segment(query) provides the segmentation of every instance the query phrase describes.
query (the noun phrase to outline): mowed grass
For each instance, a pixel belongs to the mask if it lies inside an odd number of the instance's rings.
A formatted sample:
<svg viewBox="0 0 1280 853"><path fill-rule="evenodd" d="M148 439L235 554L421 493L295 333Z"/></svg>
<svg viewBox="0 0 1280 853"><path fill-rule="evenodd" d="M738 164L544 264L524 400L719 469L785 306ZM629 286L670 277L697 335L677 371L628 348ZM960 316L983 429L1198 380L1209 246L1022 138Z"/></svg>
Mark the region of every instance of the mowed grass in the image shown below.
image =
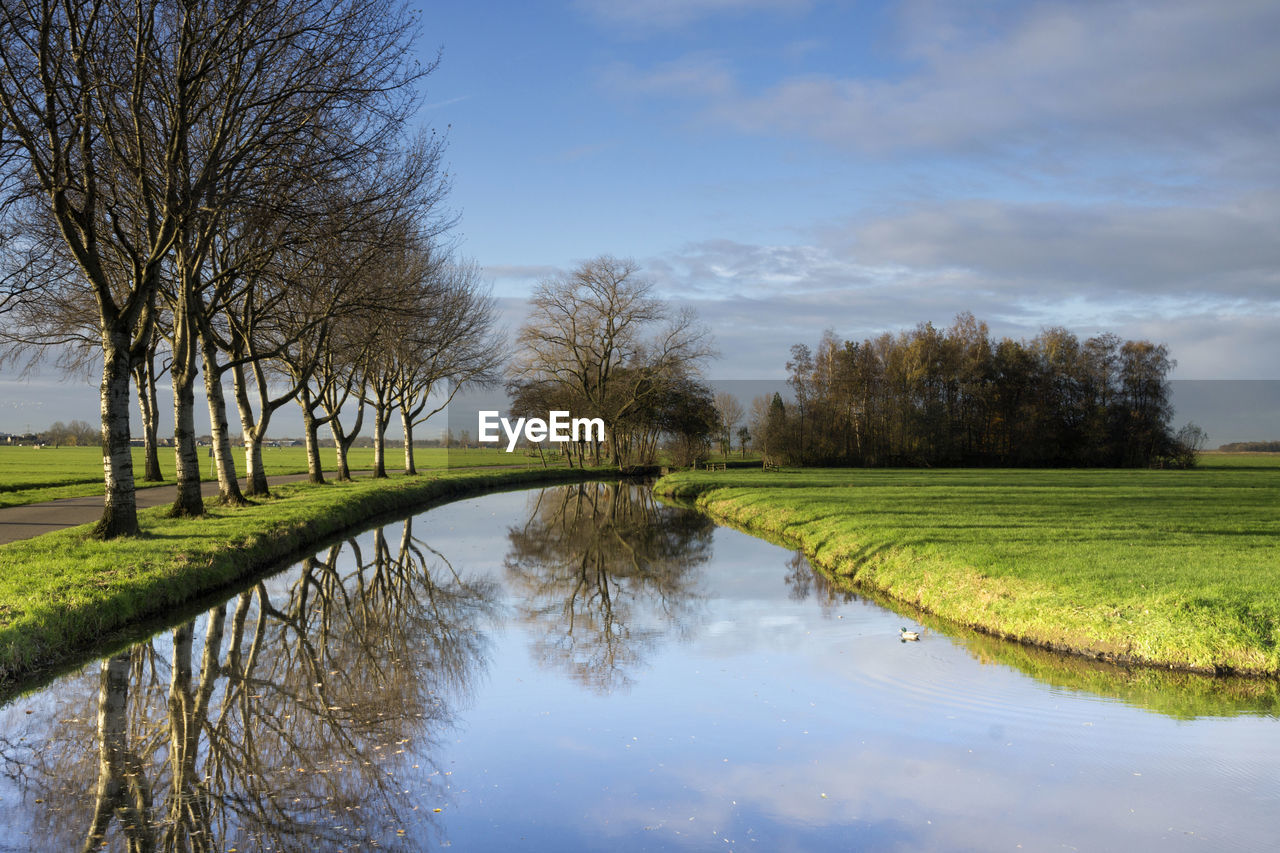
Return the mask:
<svg viewBox="0 0 1280 853"><path fill-rule="evenodd" d="M210 506L205 518L172 519L160 508L139 512L141 536L104 542L90 538L90 524L0 546L0 693L21 677L94 650L140 620L162 616L204 594L244 580L318 545L325 538L376 517L492 489L523 487L602 476L602 470L538 469L455 471L380 480L365 478L327 485L291 484L275 489L273 498L240 508Z"/></svg>
<svg viewBox="0 0 1280 853"><path fill-rule="evenodd" d="M660 494L693 499L713 516L732 525L803 547L815 564L837 579L870 587L942 617L1012 639L1119 660L1205 670L1280 675L1280 459L1253 456L1247 465L1231 461L1192 471L1064 470L827 470L767 472L680 473L661 479L655 488Z"/></svg>
<svg viewBox="0 0 1280 853"><path fill-rule="evenodd" d="M0 446L0 507L20 505L71 497L103 494L102 454L98 447L52 447ZM423 471L459 468L540 464L520 451L509 454L497 448L468 449L415 448L415 466ZM305 449L300 447L268 447L263 449L263 461L268 476L307 473ZM373 448L352 448L347 459L353 471L373 469ZM160 448L159 459L165 483L174 482L174 453L172 448ZM393 443L387 448L386 465L389 473L403 469L403 445ZM212 479L216 477L207 448L201 448L202 477ZM323 447L320 458L328 471L336 468L335 450ZM141 478L144 462L142 448L133 451L135 477ZM237 471L242 475L244 470L242 450L236 448ZM153 485L139 480L138 486Z"/></svg>
<svg viewBox="0 0 1280 853"><path fill-rule="evenodd" d="M1200 454L1198 467L1202 469L1233 468L1269 468L1280 467L1280 453L1245 452L1239 453L1208 451Z"/></svg>

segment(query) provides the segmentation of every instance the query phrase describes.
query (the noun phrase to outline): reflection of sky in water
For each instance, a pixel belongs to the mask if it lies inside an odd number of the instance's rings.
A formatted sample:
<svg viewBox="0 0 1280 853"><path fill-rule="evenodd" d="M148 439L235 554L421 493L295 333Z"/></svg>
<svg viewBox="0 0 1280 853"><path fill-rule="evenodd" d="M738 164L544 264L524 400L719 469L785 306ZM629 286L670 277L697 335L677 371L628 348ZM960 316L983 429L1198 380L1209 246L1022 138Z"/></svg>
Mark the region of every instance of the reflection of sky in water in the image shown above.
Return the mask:
<svg viewBox="0 0 1280 853"><path fill-rule="evenodd" d="M911 849L1270 849L1280 800L1280 721L1263 716L1178 719L1067 686L1051 686L1006 665L982 665L966 643L929 631L920 643L899 643L898 626L918 624L863 600L829 598L817 582L801 600L785 579L796 568L790 552L727 529L714 530L710 561L614 579L607 586L619 636L634 646L610 659L626 676L590 684L545 649L561 628L510 594L517 562L526 587L546 581L538 600L555 604L555 591L577 597L575 619L589 614L599 578L575 588L550 556L516 555L509 529L528 529L529 494L506 493L440 507L416 519L412 533L442 555L462 578L509 584L490 618L473 627L485 635L485 658L470 669L470 683L449 697L455 717L436 737L412 741L395 769L406 791L431 791L432 800L405 798L415 811L394 816L412 840L450 840L456 849ZM0 712L6 738L45 727L63 700L54 690L21 700ZM0 783L0 821L21 832L25 810L40 808L8 783ZM674 540L706 538L701 527L681 527L667 514L662 523ZM529 541L529 550L557 535L553 524ZM581 655L580 635L557 647ZM269 583L274 591L288 589L287 571ZM628 539L658 552L665 540Z"/></svg>
<svg viewBox="0 0 1280 853"><path fill-rule="evenodd" d="M1193 848L1271 844L1280 762L1280 731L1275 720L1246 717L1181 722L1090 694L1051 688L1006 666L982 666L962 647L933 632L916 645L896 641L903 617L863 601L820 607L815 595L794 602L783 582L789 552L734 531L716 529L713 561L700 569L699 590L706 594L691 640L656 647L626 692L603 697L565 688L565 678L545 669L528 671L523 630L513 624L499 639L487 682L450 757L455 766L481 768L487 783L461 798L457 810L479 820L451 820L449 836L463 846L557 836L570 825L589 848L606 836L617 848L758 846L763 849L820 848L986 849L1022 845L1024 849Z"/></svg>

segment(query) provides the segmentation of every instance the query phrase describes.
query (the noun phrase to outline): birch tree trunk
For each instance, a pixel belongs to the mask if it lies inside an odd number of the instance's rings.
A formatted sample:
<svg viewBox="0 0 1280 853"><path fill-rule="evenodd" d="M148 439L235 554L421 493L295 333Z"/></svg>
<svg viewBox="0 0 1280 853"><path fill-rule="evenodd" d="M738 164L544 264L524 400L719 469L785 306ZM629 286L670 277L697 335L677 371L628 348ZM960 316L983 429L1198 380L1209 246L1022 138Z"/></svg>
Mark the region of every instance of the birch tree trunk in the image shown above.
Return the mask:
<svg viewBox="0 0 1280 853"><path fill-rule="evenodd" d="M350 430L345 429L341 424L338 411L329 411L330 427L334 439L337 467L337 480L342 481L348 481L352 479L349 466L349 451L360 431L364 416L363 405L361 405L357 419Z"/></svg>
<svg viewBox="0 0 1280 853"><path fill-rule="evenodd" d="M128 333L103 333L103 375L100 391L105 496L103 516L94 529L95 536L105 539L137 534L138 528L129 420L131 371Z"/></svg>
<svg viewBox="0 0 1280 853"><path fill-rule="evenodd" d="M305 388L299 398L302 410L309 478L309 482L316 484L325 484L319 452L318 437L319 422L314 413L314 402Z"/></svg>
<svg viewBox="0 0 1280 853"><path fill-rule="evenodd" d="M373 475L375 479L388 477L385 465L385 432L387 428L390 414L386 406L379 401L375 404L374 419L374 468Z"/></svg>
<svg viewBox="0 0 1280 853"><path fill-rule="evenodd" d="M149 482L163 482L163 477L158 458L158 411L155 375L155 349L148 348L146 356L134 368L134 376L144 438L144 471L143 480Z"/></svg>
<svg viewBox="0 0 1280 853"><path fill-rule="evenodd" d="M244 494L248 496L269 496L269 489L262 458L262 441L267 434L267 429L273 409L268 405L262 406L261 414L256 422L252 411L242 365L236 365L233 369L233 387L242 427L246 468L247 487Z"/></svg>
<svg viewBox="0 0 1280 853"><path fill-rule="evenodd" d="M184 294L180 293L173 310L173 361L170 373L174 398L175 442L175 476L177 483L177 493L170 511L171 517L192 517L204 515L204 508L201 487L200 464L194 424L194 384L196 369L195 332Z"/></svg>
<svg viewBox="0 0 1280 853"><path fill-rule="evenodd" d="M402 409L401 416L404 433L403 441L404 443L404 473L407 475L415 475L418 473L415 466L413 446L413 422L411 416Z"/></svg>
<svg viewBox="0 0 1280 853"><path fill-rule="evenodd" d="M224 393L217 361L215 345L202 337L203 372L210 418L214 454L219 485L219 503L230 506L243 506L247 503L239 487L230 440L229 427Z"/></svg>

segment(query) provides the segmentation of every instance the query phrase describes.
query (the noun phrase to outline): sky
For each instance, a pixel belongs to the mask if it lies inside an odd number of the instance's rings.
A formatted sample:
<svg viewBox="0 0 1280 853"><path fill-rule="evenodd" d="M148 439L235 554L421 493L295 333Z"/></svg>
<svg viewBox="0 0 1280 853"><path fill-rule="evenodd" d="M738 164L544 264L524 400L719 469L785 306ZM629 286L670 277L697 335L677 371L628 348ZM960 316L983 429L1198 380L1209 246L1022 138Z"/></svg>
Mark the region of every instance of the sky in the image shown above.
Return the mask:
<svg viewBox="0 0 1280 853"><path fill-rule="evenodd" d="M718 379L781 379L791 344L816 344L826 328L842 339L859 339L973 312L996 336L1031 337L1047 326L1065 326L1083 337L1104 331L1166 343L1177 363L1173 378L1280 380L1280 61L1280 3L1241 0L1220 4L1174 0L955 3L836 0L582 0L488 3L445 0L421 8L421 55L441 62L424 82L422 124L446 132L460 251L483 267L512 330L524 319L525 300L539 280L603 253L635 259L663 296L694 306L715 337L720 356L705 372ZM1 378L0 431L43 416L17 405L22 394L10 376Z"/></svg>
<svg viewBox="0 0 1280 853"><path fill-rule="evenodd" d="M715 333L723 358L707 372L729 378L782 377L790 344L816 343L824 328L857 339L971 311L998 335L1030 337L1046 326L1063 325L1083 336L1103 331L1168 343L1183 379L1277 379L1280 350L1280 137L1280 5L1273 2L1086 2L898 3L785 0L583 0L559 3L435 4L424 15L424 44L443 47L441 67L427 80L426 120L448 129L464 252L478 259L515 318L536 280L603 253L635 258L666 296L692 302Z"/></svg>

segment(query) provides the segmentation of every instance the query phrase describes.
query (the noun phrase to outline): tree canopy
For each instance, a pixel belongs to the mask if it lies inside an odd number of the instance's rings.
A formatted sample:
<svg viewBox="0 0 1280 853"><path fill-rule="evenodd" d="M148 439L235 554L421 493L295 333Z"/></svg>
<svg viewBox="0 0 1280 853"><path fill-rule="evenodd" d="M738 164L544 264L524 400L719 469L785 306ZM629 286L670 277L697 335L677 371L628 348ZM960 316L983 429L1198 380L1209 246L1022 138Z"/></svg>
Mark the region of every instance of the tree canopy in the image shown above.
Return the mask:
<svg viewBox="0 0 1280 853"><path fill-rule="evenodd" d="M1197 428L1174 433L1167 375L1175 365L1165 345L1102 334L1082 341L1064 328L1048 328L1031 340L993 339L985 323L963 313L948 330L925 323L896 335L842 342L828 332L815 350L797 344L787 365L793 399L785 404L780 396L757 405L752 430L767 458L791 464L894 466L943 465L1086 466L1190 465L1202 440Z"/></svg>

